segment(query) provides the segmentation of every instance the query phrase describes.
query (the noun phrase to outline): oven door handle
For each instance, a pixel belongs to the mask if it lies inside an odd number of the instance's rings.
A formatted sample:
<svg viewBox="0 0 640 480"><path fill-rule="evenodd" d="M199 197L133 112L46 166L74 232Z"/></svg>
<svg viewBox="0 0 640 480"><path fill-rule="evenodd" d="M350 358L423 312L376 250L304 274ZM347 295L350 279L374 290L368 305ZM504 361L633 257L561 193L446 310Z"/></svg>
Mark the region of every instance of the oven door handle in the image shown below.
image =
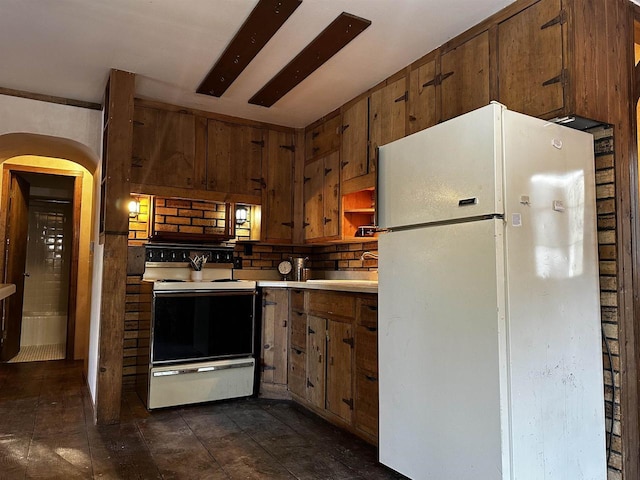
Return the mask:
<svg viewBox="0 0 640 480"><path fill-rule="evenodd" d="M160 371L153 372L154 377L170 376L186 374L201 373L212 371L217 371L230 369L235 368L240 368L249 367L253 366L253 362L242 362L244 363L239 363L223 365L212 365L201 367L192 368L184 369L176 369Z"/></svg>

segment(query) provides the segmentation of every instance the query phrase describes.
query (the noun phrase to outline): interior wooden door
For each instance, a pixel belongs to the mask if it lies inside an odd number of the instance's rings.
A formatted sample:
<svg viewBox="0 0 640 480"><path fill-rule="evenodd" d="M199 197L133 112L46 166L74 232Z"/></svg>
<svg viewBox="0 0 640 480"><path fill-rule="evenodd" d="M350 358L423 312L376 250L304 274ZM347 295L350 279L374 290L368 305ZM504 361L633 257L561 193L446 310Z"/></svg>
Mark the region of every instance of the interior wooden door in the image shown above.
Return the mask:
<svg viewBox="0 0 640 480"><path fill-rule="evenodd" d="M7 259L4 275L5 283L11 283L16 285L16 292L5 300L5 315L3 320L2 337L0 352L0 360L7 361L17 355L20 349L20 343L24 286L24 279L28 230L28 217L29 183L18 175L11 173L5 244L7 249Z"/></svg>

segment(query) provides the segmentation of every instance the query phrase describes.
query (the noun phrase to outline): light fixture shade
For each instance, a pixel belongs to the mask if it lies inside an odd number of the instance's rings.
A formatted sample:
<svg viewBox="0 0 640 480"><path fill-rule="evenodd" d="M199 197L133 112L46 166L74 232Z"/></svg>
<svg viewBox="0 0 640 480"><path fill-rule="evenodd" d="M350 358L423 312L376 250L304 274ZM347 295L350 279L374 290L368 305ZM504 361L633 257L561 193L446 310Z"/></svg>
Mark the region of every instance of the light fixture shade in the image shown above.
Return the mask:
<svg viewBox="0 0 640 480"><path fill-rule="evenodd" d="M236 220L236 224L240 225L245 223L247 221L248 217L248 212L247 208L243 207L237 207L236 210L235 214Z"/></svg>
<svg viewBox="0 0 640 480"><path fill-rule="evenodd" d="M128 209L130 217L136 217L140 212L140 204L139 200L135 199L132 199L128 204Z"/></svg>

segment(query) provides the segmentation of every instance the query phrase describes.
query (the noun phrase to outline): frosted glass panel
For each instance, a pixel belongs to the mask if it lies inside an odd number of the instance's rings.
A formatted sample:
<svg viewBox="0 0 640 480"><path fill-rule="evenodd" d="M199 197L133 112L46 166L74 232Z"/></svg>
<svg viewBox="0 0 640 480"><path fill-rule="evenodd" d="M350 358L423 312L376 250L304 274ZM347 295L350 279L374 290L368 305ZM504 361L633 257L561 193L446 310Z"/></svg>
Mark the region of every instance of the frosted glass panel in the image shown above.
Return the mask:
<svg viewBox="0 0 640 480"><path fill-rule="evenodd" d="M60 339L66 337L66 319L68 307L69 270L70 266L70 243L72 232L72 207L70 203L32 199L29 205L29 226L27 252L26 271L29 275L25 280L23 315L23 323L24 333L21 344L39 344L60 343ZM60 321L62 316L65 321Z"/></svg>

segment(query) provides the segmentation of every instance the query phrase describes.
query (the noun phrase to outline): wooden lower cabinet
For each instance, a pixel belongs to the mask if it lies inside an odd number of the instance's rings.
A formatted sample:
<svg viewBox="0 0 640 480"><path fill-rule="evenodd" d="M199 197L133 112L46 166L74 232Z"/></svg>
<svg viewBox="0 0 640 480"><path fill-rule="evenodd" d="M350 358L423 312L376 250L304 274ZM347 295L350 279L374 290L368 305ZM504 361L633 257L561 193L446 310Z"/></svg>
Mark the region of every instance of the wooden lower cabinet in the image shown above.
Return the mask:
<svg viewBox="0 0 640 480"><path fill-rule="evenodd" d="M307 352L307 362L306 369L307 377L306 400L312 405L319 408L325 408L325 378L326 370L325 366L326 352L326 319L311 315L308 315Z"/></svg>
<svg viewBox="0 0 640 480"><path fill-rule="evenodd" d="M291 290L289 368L288 388L293 399L330 421L354 433L371 443L376 444L378 427L377 310L377 295L317 290Z"/></svg>
<svg viewBox="0 0 640 480"><path fill-rule="evenodd" d="M288 347L289 341L288 337L289 313L289 290L280 288L265 288L262 292L262 318L260 364L261 371L260 378L261 386L260 390L263 396L279 398L286 395L288 379Z"/></svg>
<svg viewBox="0 0 640 480"><path fill-rule="evenodd" d="M354 338L351 324L332 320L328 320L327 355L328 359L326 381L326 409L347 422L351 423L354 404L352 380Z"/></svg>
<svg viewBox="0 0 640 480"><path fill-rule="evenodd" d="M306 355L305 351L297 347L292 346L289 350L289 365L288 388L291 393L301 398L304 398L306 394Z"/></svg>
<svg viewBox="0 0 640 480"><path fill-rule="evenodd" d="M354 403L355 419L355 428L360 431L377 438L378 432L378 376L368 372L357 368L355 379L355 399Z"/></svg>

